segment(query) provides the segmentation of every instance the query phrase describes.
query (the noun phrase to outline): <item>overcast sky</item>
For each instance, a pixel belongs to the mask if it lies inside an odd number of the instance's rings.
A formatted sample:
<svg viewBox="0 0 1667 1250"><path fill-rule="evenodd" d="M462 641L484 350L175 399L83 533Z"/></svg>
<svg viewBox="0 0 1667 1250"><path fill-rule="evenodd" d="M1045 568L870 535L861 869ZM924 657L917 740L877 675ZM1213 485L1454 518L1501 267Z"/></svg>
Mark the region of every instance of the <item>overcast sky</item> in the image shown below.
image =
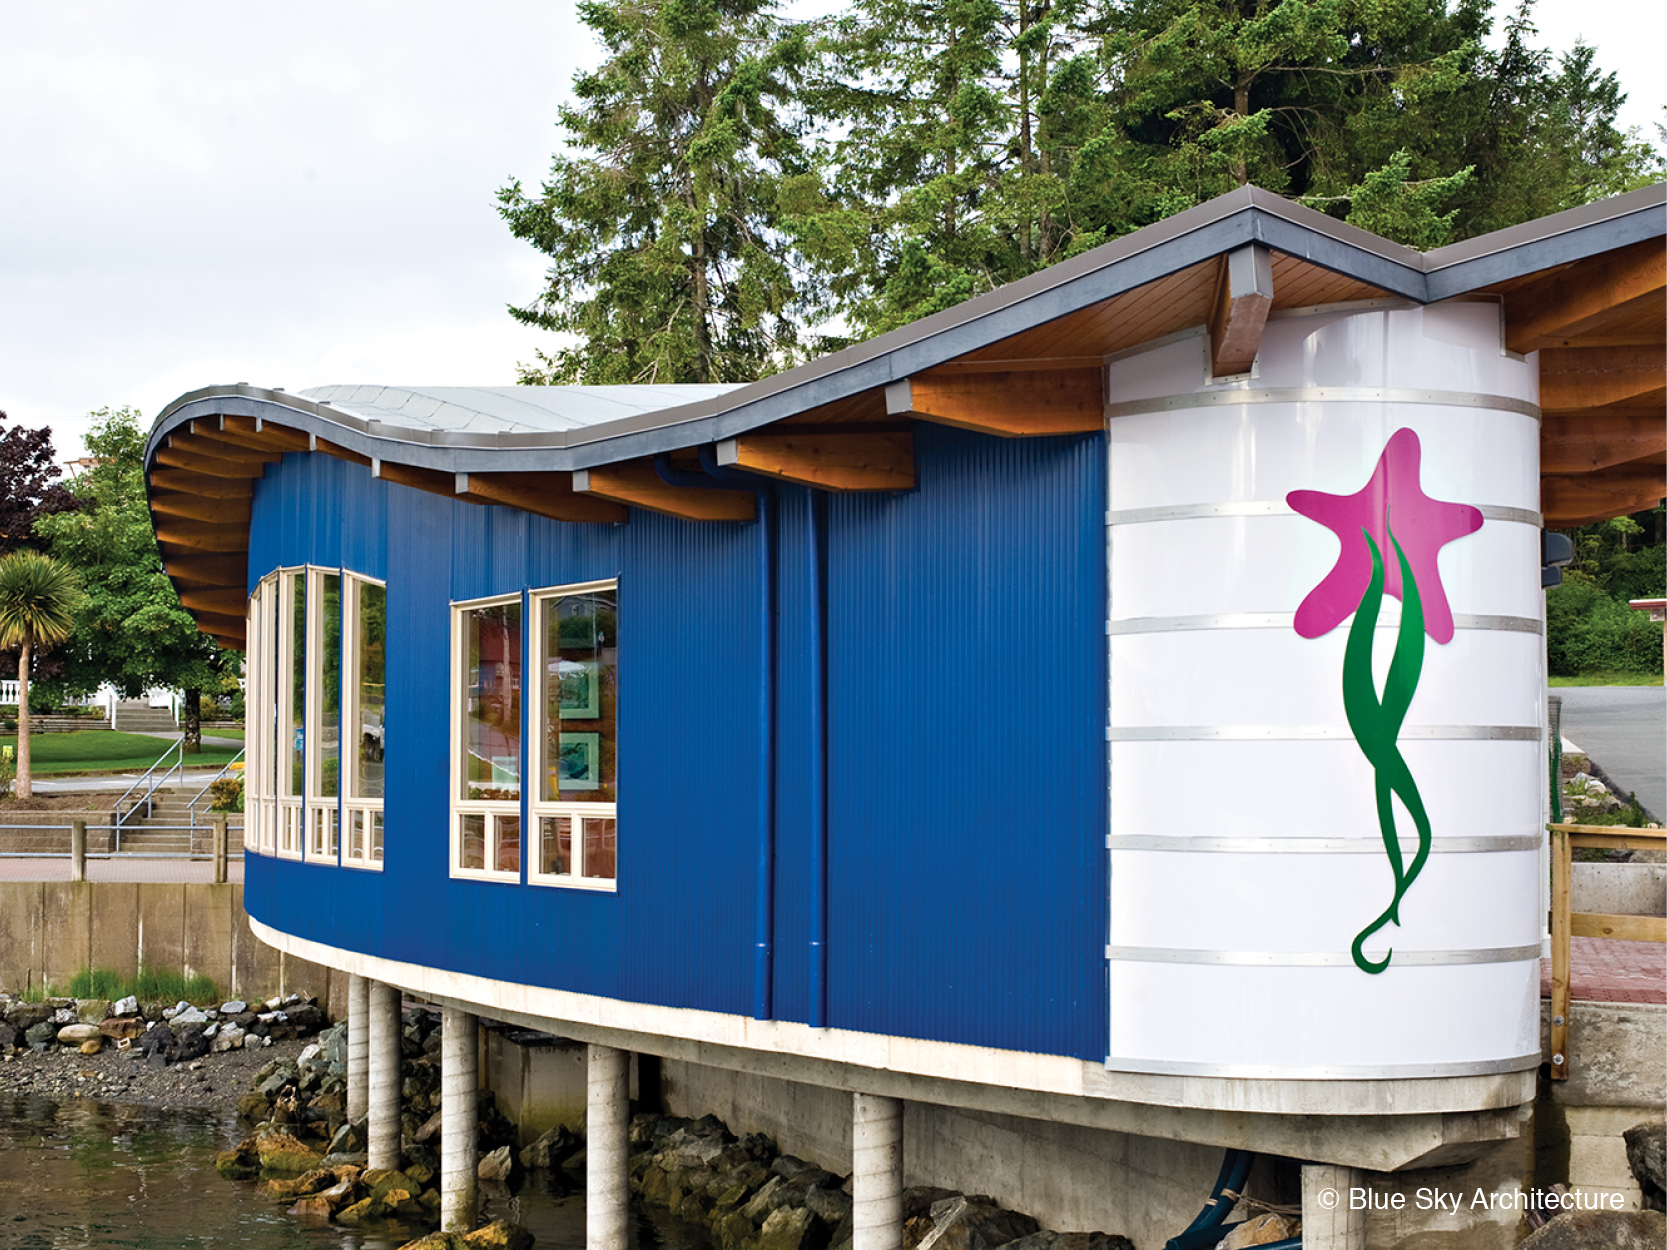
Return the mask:
<svg viewBox="0 0 1667 1250"><path fill-rule="evenodd" d="M298 0L262 6L191 0L0 0L0 408L26 424L52 423L61 459L78 453L83 413L108 405L138 407L149 422L169 400L200 386L240 381L295 390L334 382L506 385L546 336L513 322L504 306L529 300L541 288L542 257L510 236L496 213L494 191L512 177L536 186L559 142L555 115L576 70L600 55L566 0L478 0L468 5L422 0ZM1667 101L1667 77L1658 70L1667 24L1659 0L1540 0L1541 44L1562 50L1583 34L1632 96L1622 121L1652 129ZM805 0L794 9L830 10L832 2Z"/></svg>

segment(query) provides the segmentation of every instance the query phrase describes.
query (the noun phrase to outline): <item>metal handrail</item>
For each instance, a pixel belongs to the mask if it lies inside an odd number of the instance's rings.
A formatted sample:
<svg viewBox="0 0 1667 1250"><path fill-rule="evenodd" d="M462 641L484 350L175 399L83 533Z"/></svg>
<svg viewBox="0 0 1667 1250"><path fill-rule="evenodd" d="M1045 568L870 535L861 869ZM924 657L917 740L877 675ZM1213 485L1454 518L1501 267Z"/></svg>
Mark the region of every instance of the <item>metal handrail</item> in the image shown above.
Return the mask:
<svg viewBox="0 0 1667 1250"><path fill-rule="evenodd" d="M117 799L114 806L115 849L119 851L122 832L126 818L144 802L148 802L155 791L169 775L178 770L183 779L185 737L183 733L147 770L145 774ZM131 806L126 814L121 811L121 806L136 790L150 782L142 798ZM161 778L153 779L153 775L169 756L177 752L179 757L176 764L164 771Z"/></svg>
<svg viewBox="0 0 1667 1250"><path fill-rule="evenodd" d="M191 798L188 808L191 823L190 828L194 831L197 826L196 818L197 814L197 804L216 782L225 776L235 764L244 759L246 748L239 750L236 755L226 762L216 774Z"/></svg>
<svg viewBox="0 0 1667 1250"><path fill-rule="evenodd" d="M1570 939L1574 936L1667 942L1667 917L1576 912L1571 910L1572 852L1576 847L1659 851L1667 848L1667 831L1626 826L1596 826L1550 823L1552 861L1552 902L1550 920L1552 977L1549 1075L1554 1080L1569 1079L1569 1023L1571 996Z"/></svg>

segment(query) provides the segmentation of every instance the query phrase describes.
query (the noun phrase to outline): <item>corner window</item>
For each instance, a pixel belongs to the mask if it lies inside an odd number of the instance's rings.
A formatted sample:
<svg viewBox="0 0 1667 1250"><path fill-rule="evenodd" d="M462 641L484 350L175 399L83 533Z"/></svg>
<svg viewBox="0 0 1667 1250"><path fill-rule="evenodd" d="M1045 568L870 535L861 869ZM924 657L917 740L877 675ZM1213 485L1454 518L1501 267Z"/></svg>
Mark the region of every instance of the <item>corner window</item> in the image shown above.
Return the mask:
<svg viewBox="0 0 1667 1250"><path fill-rule="evenodd" d="M346 791L341 805L346 834L342 861L351 866L380 869L383 861L384 844L383 823L385 732L385 705L386 589L382 584L351 576L345 578L343 611L344 745L349 757Z"/></svg>
<svg viewBox="0 0 1667 1250"><path fill-rule="evenodd" d="M519 596L453 606L453 712L451 869L454 875L519 882L521 862L521 812L523 753L522 679L523 659L522 603Z"/></svg>

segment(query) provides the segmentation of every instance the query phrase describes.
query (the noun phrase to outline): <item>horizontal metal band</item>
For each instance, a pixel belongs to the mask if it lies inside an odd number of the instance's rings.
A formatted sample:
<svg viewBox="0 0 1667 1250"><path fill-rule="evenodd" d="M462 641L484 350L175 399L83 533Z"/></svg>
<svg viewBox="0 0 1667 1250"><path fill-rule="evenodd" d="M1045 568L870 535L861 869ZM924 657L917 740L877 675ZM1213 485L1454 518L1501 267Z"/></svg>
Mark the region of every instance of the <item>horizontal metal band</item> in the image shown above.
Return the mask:
<svg viewBox="0 0 1667 1250"><path fill-rule="evenodd" d="M1125 401L1108 404L1105 411L1108 418L1211 407L1277 403L1383 403L1401 405L1431 405L1511 412L1540 420L1541 407L1531 401L1509 396L1428 389L1355 387L1286 387L1209 390L1183 394Z"/></svg>
<svg viewBox="0 0 1667 1250"><path fill-rule="evenodd" d="M1290 629L1294 627L1294 613L1235 613L1142 617L1108 621L1106 628L1107 635L1133 635L1157 633L1233 629ZM1503 632L1519 632L1538 635L1543 631L1539 618L1504 615L1453 614L1454 629ZM1398 613L1384 612L1375 627L1381 630L1398 628L1400 618Z"/></svg>
<svg viewBox="0 0 1667 1250"><path fill-rule="evenodd" d="M1108 945L1105 949L1105 957L1110 961L1246 967L1355 967L1349 951L1303 952L1232 951ZM1403 951L1395 948L1393 963L1400 967L1454 966L1539 961L1542 947L1537 943L1511 947L1448 951Z"/></svg>
<svg viewBox="0 0 1667 1250"><path fill-rule="evenodd" d="M1313 741L1350 739L1354 736L1346 725L1325 725L1317 726L1243 725L1239 726L1132 726L1108 727L1105 732L1106 741ZM1523 741L1538 742L1543 731L1537 726L1493 725L1428 725L1403 727L1398 741L1435 740Z"/></svg>
<svg viewBox="0 0 1667 1250"><path fill-rule="evenodd" d="M1382 838L1224 837L1204 837L1149 835L1109 835L1106 840L1107 848L1113 850L1185 853L1382 854L1385 846ZM1470 853L1538 852L1543 840L1537 835L1510 836L1437 837L1430 840L1431 854ZM1418 843L1402 841L1402 849L1409 857L1418 851Z"/></svg>
<svg viewBox="0 0 1667 1250"><path fill-rule="evenodd" d="M1263 500L1167 505L1145 508L1114 510L1105 513L1105 525L1110 526L1177 520L1264 516L1298 516L1295 510L1282 500L1275 501ZM1475 505L1486 520L1527 524L1537 528L1543 527L1543 515L1536 510L1499 505Z"/></svg>
<svg viewBox="0 0 1667 1250"><path fill-rule="evenodd" d="M1538 1069L1543 1057L1537 1053L1505 1059L1424 1064L1344 1065L1283 1065L1223 1064L1167 1060L1154 1060L1108 1056L1104 1064L1107 1070L1137 1074L1188 1076L1256 1080L1387 1080L1496 1075Z"/></svg>

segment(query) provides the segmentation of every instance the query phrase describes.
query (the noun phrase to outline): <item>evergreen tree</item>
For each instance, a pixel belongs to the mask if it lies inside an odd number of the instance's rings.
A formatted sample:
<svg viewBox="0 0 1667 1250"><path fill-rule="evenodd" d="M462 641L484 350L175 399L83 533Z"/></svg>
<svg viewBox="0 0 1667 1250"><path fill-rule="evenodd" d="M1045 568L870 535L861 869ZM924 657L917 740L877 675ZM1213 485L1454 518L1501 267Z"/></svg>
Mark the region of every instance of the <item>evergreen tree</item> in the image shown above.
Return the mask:
<svg viewBox="0 0 1667 1250"><path fill-rule="evenodd" d="M797 361L801 320L813 304L814 291L796 270L776 223L783 185L804 169L792 106L793 82L803 57L802 39L772 18L766 0L669 0L649 5L591 1L578 11L609 52L603 66L575 78L576 102L559 113L572 154L557 156L537 196L513 182L499 191L499 211L514 233L550 257L547 287L533 303L509 311L524 323L577 336L577 341L520 368L521 380L530 383L726 382L751 380Z"/></svg>

